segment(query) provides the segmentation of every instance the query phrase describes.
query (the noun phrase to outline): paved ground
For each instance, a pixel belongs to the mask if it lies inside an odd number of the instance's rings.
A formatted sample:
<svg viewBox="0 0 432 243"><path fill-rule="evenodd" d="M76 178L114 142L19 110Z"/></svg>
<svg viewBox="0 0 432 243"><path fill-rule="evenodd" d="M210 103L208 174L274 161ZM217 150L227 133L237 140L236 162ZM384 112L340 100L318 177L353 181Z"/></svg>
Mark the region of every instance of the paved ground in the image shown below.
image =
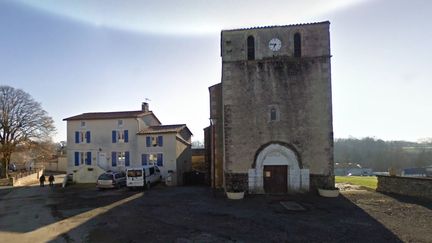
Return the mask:
<svg viewBox="0 0 432 243"><path fill-rule="evenodd" d="M27 187L0 192L0 240L7 242L186 242L349 242L375 241L380 242L429 242L432 237L432 203L402 198L390 197L379 193L346 187L343 195L337 198L323 198L312 194L299 196L251 196L239 201L231 201L205 187L171 187L157 186L148 191L130 191L126 189L99 191L92 185L76 185L64 189L58 186L54 188ZM281 201L295 202L304 207L306 211L289 211L281 205Z"/></svg>

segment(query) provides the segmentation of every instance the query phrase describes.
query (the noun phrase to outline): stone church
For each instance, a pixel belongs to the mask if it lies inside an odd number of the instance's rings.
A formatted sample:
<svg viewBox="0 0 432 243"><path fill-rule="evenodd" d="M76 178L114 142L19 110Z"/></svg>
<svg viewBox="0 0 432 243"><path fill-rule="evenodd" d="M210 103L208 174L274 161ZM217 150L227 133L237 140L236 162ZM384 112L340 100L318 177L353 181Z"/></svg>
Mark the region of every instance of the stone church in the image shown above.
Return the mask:
<svg viewBox="0 0 432 243"><path fill-rule="evenodd" d="M229 30L221 31L222 82L210 87L210 126L205 129L205 139L208 157L211 162L211 185L215 188L224 188L228 191L238 189L254 193L286 193L302 191L308 191L313 188L330 186L334 185L333 162L333 144L330 45L329 29L330 23L326 22Z"/></svg>

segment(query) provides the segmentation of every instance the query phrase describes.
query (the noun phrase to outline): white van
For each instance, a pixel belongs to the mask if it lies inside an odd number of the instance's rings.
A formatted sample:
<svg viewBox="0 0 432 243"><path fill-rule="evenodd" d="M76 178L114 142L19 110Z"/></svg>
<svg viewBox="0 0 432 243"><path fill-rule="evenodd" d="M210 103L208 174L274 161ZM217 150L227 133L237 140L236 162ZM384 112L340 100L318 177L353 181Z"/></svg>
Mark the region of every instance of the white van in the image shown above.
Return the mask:
<svg viewBox="0 0 432 243"><path fill-rule="evenodd" d="M145 166L137 168L131 168L127 169L126 174L126 186L130 188L144 188L149 189L151 185L161 180L161 177L160 170L157 166L153 165L148 165L150 166Z"/></svg>

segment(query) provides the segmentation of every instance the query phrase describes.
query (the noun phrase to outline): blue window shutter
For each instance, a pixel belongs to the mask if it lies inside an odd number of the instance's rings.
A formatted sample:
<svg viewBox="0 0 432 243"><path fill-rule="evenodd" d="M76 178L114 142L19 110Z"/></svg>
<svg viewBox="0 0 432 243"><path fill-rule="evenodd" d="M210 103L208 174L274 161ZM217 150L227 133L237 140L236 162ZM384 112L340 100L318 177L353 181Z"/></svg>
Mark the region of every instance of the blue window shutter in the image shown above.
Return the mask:
<svg viewBox="0 0 432 243"><path fill-rule="evenodd" d="M151 138L152 137L148 136L146 138L146 147L150 147L151 145Z"/></svg>
<svg viewBox="0 0 432 243"><path fill-rule="evenodd" d="M116 143L117 133L114 129L112 132L112 143Z"/></svg>
<svg viewBox="0 0 432 243"><path fill-rule="evenodd" d="M90 140L90 134L91 136L90 131L86 131L86 142L88 143L92 142Z"/></svg>
<svg viewBox="0 0 432 243"><path fill-rule="evenodd" d="M158 136L158 146L163 146L163 136Z"/></svg>
<svg viewBox="0 0 432 243"><path fill-rule="evenodd" d="M124 139L125 143L128 143L128 130L124 130Z"/></svg>
<svg viewBox="0 0 432 243"><path fill-rule="evenodd" d="M163 154L157 154L157 165L162 167L163 165Z"/></svg>
<svg viewBox="0 0 432 243"><path fill-rule="evenodd" d="M87 152L86 160L86 164L89 165L91 165L92 159L91 155L92 157L91 152Z"/></svg>
<svg viewBox="0 0 432 243"><path fill-rule="evenodd" d="M148 164L148 158L147 154L142 154L142 165L144 166Z"/></svg>
<svg viewBox="0 0 432 243"><path fill-rule="evenodd" d="M126 151L125 154L125 166L129 166L130 164L130 160L129 151Z"/></svg>
<svg viewBox="0 0 432 243"><path fill-rule="evenodd" d="M79 152L75 152L74 155L74 160L75 166L78 166L79 164Z"/></svg>
<svg viewBox="0 0 432 243"><path fill-rule="evenodd" d="M80 135L78 131L76 131L75 134L75 143L79 143L79 141Z"/></svg>
<svg viewBox="0 0 432 243"><path fill-rule="evenodd" d="M114 168L117 164L116 163L117 159L117 155L116 152L112 152L111 158L112 160L112 165Z"/></svg>

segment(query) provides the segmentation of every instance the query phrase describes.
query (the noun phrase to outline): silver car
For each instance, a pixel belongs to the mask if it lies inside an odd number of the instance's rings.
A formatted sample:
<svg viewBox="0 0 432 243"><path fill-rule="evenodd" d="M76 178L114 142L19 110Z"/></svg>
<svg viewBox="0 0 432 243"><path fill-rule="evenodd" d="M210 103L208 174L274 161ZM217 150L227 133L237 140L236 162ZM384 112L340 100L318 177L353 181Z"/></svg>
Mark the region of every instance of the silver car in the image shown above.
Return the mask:
<svg viewBox="0 0 432 243"><path fill-rule="evenodd" d="M103 189L108 188L119 188L126 185L126 174L123 172L115 172L109 171L102 174L98 177L97 184L97 188Z"/></svg>

